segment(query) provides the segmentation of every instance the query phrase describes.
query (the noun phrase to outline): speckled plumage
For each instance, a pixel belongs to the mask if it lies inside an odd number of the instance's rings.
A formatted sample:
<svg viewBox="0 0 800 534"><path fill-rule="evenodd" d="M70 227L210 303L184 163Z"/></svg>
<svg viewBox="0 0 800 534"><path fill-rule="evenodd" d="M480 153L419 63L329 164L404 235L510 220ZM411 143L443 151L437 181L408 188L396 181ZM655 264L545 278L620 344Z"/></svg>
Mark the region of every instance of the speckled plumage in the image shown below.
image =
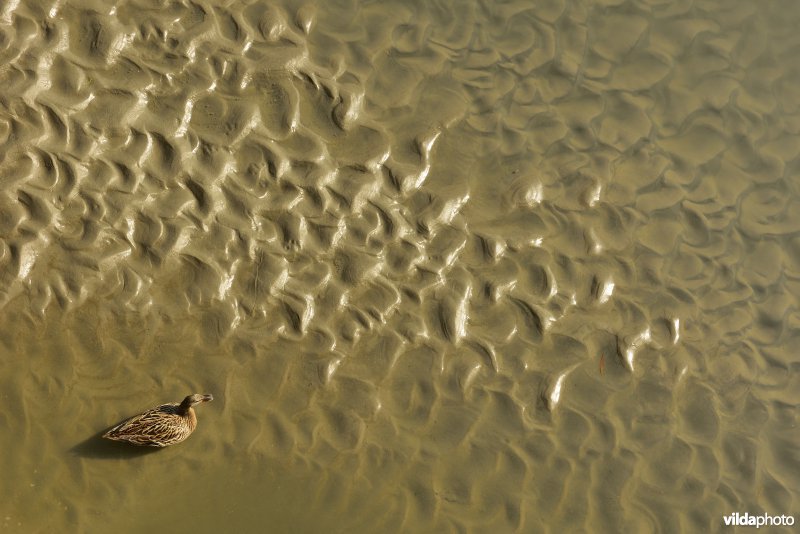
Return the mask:
<svg viewBox="0 0 800 534"><path fill-rule="evenodd" d="M213 400L213 396L208 394L204 395L195 394L186 397L181 403L172 403L164 404L135 416L117 425L105 433L103 437L111 440L126 441L135 445L146 446L163 447L181 442L187 438L194 430L197 424L197 419L192 405Z"/></svg>

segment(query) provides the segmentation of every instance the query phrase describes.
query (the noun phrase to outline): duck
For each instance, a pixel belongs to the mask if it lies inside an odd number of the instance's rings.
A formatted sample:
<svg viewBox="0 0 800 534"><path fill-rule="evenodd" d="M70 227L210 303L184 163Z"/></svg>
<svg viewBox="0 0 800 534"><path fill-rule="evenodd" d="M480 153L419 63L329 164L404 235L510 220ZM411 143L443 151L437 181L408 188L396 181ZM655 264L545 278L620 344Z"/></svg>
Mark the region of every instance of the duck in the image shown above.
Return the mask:
<svg viewBox="0 0 800 534"><path fill-rule="evenodd" d="M139 446L164 447L182 442L191 435L197 425L197 418L193 406L213 400L213 396L209 394L193 394L184 398L182 402L163 404L126 420L107 431L102 437L107 439L126 442Z"/></svg>

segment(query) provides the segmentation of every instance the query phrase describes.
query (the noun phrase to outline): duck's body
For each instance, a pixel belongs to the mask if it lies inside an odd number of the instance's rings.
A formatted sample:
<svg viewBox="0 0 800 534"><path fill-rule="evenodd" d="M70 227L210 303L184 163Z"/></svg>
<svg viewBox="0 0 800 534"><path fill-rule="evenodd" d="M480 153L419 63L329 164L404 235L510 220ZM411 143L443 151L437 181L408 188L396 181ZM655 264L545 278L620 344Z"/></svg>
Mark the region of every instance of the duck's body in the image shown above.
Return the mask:
<svg viewBox="0 0 800 534"><path fill-rule="evenodd" d="M105 433L103 437L111 440L126 441L135 445L146 446L163 447L181 442L187 438L194 430L197 424L197 418L192 406L199 403L213 400L213 396L209 394L195 394L186 397L181 403L168 403L142 413L127 420L117 425Z"/></svg>

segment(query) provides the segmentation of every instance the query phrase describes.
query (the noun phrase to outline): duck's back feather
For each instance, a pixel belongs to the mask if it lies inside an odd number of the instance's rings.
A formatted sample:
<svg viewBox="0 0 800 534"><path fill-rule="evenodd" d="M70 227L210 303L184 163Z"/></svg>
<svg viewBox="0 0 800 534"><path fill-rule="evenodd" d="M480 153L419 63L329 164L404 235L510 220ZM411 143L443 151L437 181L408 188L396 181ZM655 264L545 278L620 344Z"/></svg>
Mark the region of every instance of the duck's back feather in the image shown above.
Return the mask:
<svg viewBox="0 0 800 534"><path fill-rule="evenodd" d="M185 414L181 414L178 409L179 403L168 403L128 419L112 428L103 435L104 438L121 441L126 441L136 445L162 447L180 442L186 439L195 429L197 420L193 409L189 408Z"/></svg>

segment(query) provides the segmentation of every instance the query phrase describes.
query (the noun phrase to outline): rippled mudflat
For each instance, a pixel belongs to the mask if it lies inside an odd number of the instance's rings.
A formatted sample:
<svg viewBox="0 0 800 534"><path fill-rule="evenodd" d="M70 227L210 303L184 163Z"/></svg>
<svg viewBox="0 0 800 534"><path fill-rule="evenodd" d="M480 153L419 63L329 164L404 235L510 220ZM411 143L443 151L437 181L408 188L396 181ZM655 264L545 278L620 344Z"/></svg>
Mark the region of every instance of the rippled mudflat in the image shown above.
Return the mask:
<svg viewBox="0 0 800 534"><path fill-rule="evenodd" d="M797 357L800 281L800 118L799 7L789 1L389 1L113 2L20 0L0 5L0 518L2 532L693 532L723 530L723 514L796 514L800 485ZM96 434L129 415L194 392L215 394L215 401L198 408L199 427L186 443L152 453L102 443Z"/></svg>

